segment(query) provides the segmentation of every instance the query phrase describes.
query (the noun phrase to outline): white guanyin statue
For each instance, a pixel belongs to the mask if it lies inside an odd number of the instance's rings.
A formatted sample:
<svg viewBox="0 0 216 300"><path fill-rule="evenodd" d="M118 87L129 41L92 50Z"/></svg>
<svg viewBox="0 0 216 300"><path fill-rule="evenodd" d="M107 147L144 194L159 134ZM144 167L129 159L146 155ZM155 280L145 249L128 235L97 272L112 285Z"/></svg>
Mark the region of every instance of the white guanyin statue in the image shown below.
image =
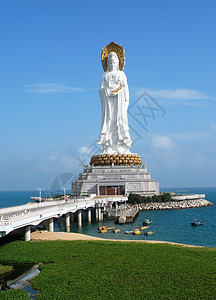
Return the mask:
<svg viewBox="0 0 216 300"><path fill-rule="evenodd" d="M98 144L101 144L101 154L131 154L129 149L131 146L131 140L129 132L127 113L129 102L129 93L126 76L123 71L124 61L124 51L123 47L112 42L102 50L102 63L105 71L102 77L99 93L100 95L102 110L102 115L100 135L99 134ZM103 62L103 56L106 56L106 61Z"/></svg>

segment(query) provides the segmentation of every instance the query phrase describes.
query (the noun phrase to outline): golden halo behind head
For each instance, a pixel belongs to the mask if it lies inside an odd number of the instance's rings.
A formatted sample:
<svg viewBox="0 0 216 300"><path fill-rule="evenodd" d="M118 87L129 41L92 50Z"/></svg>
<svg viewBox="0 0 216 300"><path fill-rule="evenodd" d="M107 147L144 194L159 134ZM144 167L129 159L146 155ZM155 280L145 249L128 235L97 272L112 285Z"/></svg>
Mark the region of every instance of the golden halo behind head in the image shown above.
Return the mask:
<svg viewBox="0 0 216 300"><path fill-rule="evenodd" d="M124 48L120 45L117 44L112 41L111 43L106 46L102 49L101 58L102 65L105 72L107 71L107 60L110 52L115 52L117 54L119 61L119 68L122 72L123 71L125 62L125 52Z"/></svg>

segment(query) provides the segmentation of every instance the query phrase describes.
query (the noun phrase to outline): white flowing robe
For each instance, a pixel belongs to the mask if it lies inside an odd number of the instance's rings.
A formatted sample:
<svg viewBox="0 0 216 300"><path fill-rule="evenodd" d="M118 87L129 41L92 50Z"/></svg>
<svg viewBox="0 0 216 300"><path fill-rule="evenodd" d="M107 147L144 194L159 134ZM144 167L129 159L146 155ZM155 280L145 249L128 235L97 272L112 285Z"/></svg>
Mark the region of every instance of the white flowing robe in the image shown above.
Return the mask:
<svg viewBox="0 0 216 300"><path fill-rule="evenodd" d="M102 110L102 114L101 127L98 143L102 145L102 154L130 154L129 149L131 145L131 139L129 133L129 128L128 124L127 111L129 103L129 93L126 76L123 71L116 70L115 72L104 72L102 78L99 92L101 101ZM110 95L111 91L113 91L120 86L122 87L117 93L117 95Z"/></svg>

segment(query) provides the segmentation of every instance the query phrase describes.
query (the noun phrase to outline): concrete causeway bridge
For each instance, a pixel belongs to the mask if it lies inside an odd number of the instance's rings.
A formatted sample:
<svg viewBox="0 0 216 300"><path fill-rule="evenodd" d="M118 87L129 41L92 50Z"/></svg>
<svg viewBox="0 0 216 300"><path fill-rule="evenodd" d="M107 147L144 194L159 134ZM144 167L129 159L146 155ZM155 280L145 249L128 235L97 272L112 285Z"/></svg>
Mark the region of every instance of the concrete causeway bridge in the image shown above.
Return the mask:
<svg viewBox="0 0 216 300"><path fill-rule="evenodd" d="M74 221L74 217L76 214L78 226L81 227L82 225L82 215L85 210L87 213L87 218L89 223L93 222L92 221L92 214L94 213L96 221L103 221L103 215L106 210L106 206L111 202L111 203L115 202L117 208L117 202L123 202L128 200L128 198L124 196L113 196L111 197L105 196L101 197L97 196L93 198L89 197L77 199L70 198L65 200L54 201L34 203L28 203L28 204L10 207L0 209L0 237L6 236L8 234L16 230L21 229L23 230L25 242L30 240L31 226L35 226L41 224L45 228L50 231L54 231L54 218L57 218L60 224L63 216L65 221L65 231L70 233L70 223Z"/></svg>

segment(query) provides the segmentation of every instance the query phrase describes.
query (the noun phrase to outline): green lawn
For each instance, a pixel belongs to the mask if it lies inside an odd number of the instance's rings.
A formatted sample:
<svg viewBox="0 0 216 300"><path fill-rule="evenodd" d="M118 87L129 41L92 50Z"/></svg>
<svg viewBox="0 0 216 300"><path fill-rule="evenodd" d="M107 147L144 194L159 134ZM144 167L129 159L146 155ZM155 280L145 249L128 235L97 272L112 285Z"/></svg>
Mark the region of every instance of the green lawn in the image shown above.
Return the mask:
<svg viewBox="0 0 216 300"><path fill-rule="evenodd" d="M216 249L210 248L193 248L169 245L167 244L154 244L101 241L60 241L26 242L18 241L6 245L0 249L0 262L9 264L18 263L36 263L43 262L44 264L41 268L41 273L31 281L35 289L39 289L41 292L35 299L209 299L216 299ZM0 299L16 299L12 297L5 298L8 292L0 292ZM26 299L23 297L17 299Z"/></svg>
<svg viewBox="0 0 216 300"><path fill-rule="evenodd" d="M4 273L10 272L12 270L12 266L0 265L0 275Z"/></svg>

